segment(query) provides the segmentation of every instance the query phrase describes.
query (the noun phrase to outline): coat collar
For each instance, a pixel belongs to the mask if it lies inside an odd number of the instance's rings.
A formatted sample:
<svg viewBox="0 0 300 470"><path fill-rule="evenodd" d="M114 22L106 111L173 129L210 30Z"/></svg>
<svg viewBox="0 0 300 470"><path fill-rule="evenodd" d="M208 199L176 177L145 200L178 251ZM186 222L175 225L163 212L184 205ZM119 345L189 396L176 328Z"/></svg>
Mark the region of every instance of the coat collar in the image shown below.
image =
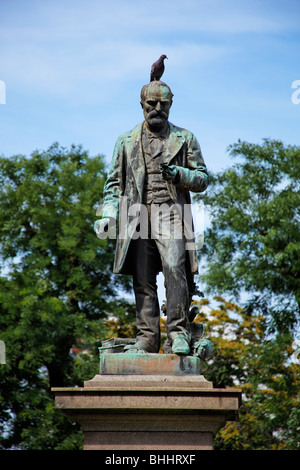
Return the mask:
<svg viewBox="0 0 300 470"><path fill-rule="evenodd" d="M171 161L179 151L182 146L184 142L184 137L180 129L169 122L170 132L166 149L166 154L165 159L166 163L170 163ZM131 131L127 135L127 152L132 166L135 166L135 163L138 163L139 167L141 162L136 162L137 158L131 158L133 150L138 147L141 155L142 155L142 131L144 123L140 123ZM137 155L132 155L135 157Z"/></svg>

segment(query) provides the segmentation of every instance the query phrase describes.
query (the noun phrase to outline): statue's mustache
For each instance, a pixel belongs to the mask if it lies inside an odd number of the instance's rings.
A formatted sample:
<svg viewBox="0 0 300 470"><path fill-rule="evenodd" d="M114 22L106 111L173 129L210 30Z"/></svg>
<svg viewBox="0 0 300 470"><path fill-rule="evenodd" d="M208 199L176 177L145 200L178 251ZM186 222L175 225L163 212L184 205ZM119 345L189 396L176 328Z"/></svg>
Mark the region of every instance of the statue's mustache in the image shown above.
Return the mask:
<svg viewBox="0 0 300 470"><path fill-rule="evenodd" d="M148 118L151 119L157 117L161 117L165 119L169 118L168 117L167 113L166 113L163 111L158 111L154 110L149 113Z"/></svg>

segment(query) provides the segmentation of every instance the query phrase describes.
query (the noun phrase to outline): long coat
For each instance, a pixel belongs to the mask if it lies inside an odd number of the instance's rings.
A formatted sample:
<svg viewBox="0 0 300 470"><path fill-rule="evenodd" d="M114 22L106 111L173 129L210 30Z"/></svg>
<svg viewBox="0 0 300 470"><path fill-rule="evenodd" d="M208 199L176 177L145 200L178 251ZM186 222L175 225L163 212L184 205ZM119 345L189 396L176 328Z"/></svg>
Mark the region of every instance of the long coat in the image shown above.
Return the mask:
<svg viewBox="0 0 300 470"><path fill-rule="evenodd" d="M117 240L113 272L118 273L131 274L130 263L126 263L129 246L135 231L137 223L134 224L122 210L122 201L126 203L127 208L135 204L142 204L146 172L142 143L142 137L143 123L140 123L132 130L120 136L116 142L110 171L105 184L102 216L122 220L123 228L125 219L126 231ZM165 152L164 161L171 165L177 165L180 176L178 185L167 181L167 185L171 200L185 209L191 205L190 192L201 192L205 190L209 181L208 175L199 144L194 135L190 132L169 123L170 132ZM188 249L191 272L197 274L198 268L195 248L193 244L193 249Z"/></svg>

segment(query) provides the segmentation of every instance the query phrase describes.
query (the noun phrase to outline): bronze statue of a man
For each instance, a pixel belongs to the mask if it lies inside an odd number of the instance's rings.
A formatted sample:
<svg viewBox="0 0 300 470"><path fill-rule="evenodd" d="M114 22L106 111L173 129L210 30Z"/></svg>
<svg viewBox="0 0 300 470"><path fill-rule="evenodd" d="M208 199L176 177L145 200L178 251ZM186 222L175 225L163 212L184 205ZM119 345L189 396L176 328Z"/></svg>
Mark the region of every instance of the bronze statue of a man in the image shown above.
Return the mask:
<svg viewBox="0 0 300 470"><path fill-rule="evenodd" d="M187 249L190 236L185 229L184 211L191 206L190 192L203 192L208 184L208 175L198 142L191 132L173 125L168 121L173 95L169 87L161 81L152 81L141 89L141 103L145 120L130 131L120 136L115 146L111 169L105 184L102 219L95 222L95 231L100 238L113 220L119 220L122 232L120 236L120 227L117 241L114 266L114 273L132 274L136 305L137 340L134 349L149 352L158 353L160 346L160 312L157 294L156 276L162 270L164 275L167 303L167 337L173 353L187 355L190 351L191 336L188 315L193 286L193 275L198 272L196 254L194 244ZM140 212L144 217L134 217L133 207L144 208Z"/></svg>

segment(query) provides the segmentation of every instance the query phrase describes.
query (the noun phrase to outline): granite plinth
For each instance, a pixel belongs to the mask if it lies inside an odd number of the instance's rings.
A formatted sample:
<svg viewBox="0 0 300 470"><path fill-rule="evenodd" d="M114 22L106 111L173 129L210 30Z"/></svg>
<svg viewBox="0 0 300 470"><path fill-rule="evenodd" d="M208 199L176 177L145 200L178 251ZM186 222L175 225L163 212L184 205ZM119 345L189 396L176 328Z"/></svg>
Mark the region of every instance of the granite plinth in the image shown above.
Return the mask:
<svg viewBox="0 0 300 470"><path fill-rule="evenodd" d="M242 391L234 389L215 389L202 375L177 375L151 374L119 375L97 374L94 378L84 383L84 387L54 388L56 408L80 424L84 432L84 449L89 450L213 450L213 436L227 421L237 419Z"/></svg>

